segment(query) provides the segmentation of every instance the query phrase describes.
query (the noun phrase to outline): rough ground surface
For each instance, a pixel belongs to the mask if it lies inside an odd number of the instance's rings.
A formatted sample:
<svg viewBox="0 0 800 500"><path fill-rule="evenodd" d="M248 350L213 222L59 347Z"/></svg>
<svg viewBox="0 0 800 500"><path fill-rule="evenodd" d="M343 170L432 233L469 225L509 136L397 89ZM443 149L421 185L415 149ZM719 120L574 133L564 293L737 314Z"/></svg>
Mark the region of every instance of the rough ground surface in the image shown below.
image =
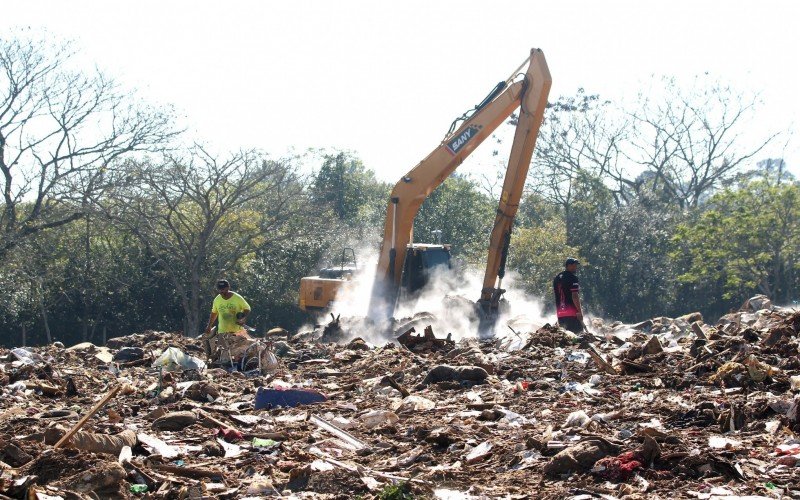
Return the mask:
<svg viewBox="0 0 800 500"><path fill-rule="evenodd" d="M253 498L276 496L300 498L721 498L800 498L800 358L798 354L799 312L772 307L764 298L755 298L714 325L704 325L697 314L675 319L656 318L637 325L590 324L593 337L577 337L550 325L506 339L452 343L443 331L403 337L403 345L391 343L376 347L359 340L324 344L294 334L270 344L280 361L265 374L232 372L219 367L169 372L150 366L168 345L203 359L200 341L162 332L147 332L109 341L107 346L49 346L21 351L0 350L0 498ZM315 389L328 397L324 402L299 407L254 409L259 387ZM73 444L54 446L109 391L120 384L123 388L81 428ZM144 357L110 359L124 347L142 347ZM97 434L104 435L97 445L111 453L85 451ZM125 447L124 430L136 432L135 446Z"/></svg>

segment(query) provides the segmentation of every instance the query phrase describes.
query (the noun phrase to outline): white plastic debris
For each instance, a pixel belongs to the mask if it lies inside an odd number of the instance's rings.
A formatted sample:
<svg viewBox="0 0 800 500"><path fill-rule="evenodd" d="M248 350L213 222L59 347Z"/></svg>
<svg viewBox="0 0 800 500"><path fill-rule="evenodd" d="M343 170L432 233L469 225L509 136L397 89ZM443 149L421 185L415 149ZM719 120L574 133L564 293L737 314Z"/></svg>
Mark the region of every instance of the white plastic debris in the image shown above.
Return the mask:
<svg viewBox="0 0 800 500"><path fill-rule="evenodd" d="M44 361L42 357L38 354L33 352L26 348L15 348L10 351L13 356L20 362L24 365L33 365L39 362Z"/></svg>
<svg viewBox="0 0 800 500"><path fill-rule="evenodd" d="M474 448L467 454L466 459L466 464L472 464L482 460L488 456L493 446L489 441L485 441Z"/></svg>
<svg viewBox="0 0 800 500"><path fill-rule="evenodd" d="M385 410L373 410L361 416L360 419L367 428L372 428L384 425L391 425L399 421L399 417L394 412Z"/></svg>
<svg viewBox="0 0 800 500"><path fill-rule="evenodd" d="M205 362L198 358L188 355L176 347L168 347L156 359L151 366L155 368L161 367L167 371L173 371L193 369L198 370L203 370L206 366Z"/></svg>
<svg viewBox="0 0 800 500"><path fill-rule="evenodd" d="M577 427L583 427L589 423L590 418L583 410L579 410L569 414L562 428Z"/></svg>
<svg viewBox="0 0 800 500"><path fill-rule="evenodd" d="M732 450L741 447L742 442L737 440L732 439L721 436L710 436L709 439L709 447L716 449L727 449Z"/></svg>
<svg viewBox="0 0 800 500"><path fill-rule="evenodd" d="M409 395L400 402L394 409L396 412L429 410L435 408L436 404L434 401L417 395Z"/></svg>

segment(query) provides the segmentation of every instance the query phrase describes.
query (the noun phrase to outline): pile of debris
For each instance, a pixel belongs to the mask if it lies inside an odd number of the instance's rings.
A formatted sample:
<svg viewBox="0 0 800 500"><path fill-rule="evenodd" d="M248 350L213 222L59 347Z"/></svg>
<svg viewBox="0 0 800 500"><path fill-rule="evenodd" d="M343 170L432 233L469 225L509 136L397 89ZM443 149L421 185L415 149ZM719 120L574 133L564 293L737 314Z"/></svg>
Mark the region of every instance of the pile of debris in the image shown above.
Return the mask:
<svg viewBox="0 0 800 500"><path fill-rule="evenodd" d="M404 331L396 340L377 347L357 338L338 345L283 333L255 340L221 364L208 363L202 341L160 331L109 340L105 347L86 344L0 350L0 498L40 499L141 498L516 498L763 498L800 497L800 356L798 351L800 312L772 306L764 297L754 297L739 311L710 326L697 314L676 318L655 318L635 325L591 323L592 343L549 324L525 334L514 350L502 339L452 341L445 333Z"/></svg>

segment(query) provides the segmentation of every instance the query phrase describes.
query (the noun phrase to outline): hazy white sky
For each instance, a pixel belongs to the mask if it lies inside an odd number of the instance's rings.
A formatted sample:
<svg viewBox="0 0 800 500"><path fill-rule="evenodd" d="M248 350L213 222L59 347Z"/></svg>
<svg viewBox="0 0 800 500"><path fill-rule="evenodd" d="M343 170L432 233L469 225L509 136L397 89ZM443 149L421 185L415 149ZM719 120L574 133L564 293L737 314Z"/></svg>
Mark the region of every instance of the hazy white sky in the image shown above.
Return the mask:
<svg viewBox="0 0 800 500"><path fill-rule="evenodd" d="M551 100L580 88L615 99L634 92L652 74L664 74L686 79L704 71L744 89L761 92L764 102L752 133L794 129L800 116L800 74L795 53L800 46L800 1L685 1L660 2L628 1L456 1L410 0L396 2L349 0L235 1L177 0L97 1L30 0L3 3L0 32L6 34L14 27L46 28L52 35L76 40L81 53L127 86L137 88L148 100L175 105L196 137L222 148L259 147L277 156L315 146L353 150L383 179L395 181L437 146L453 119L476 104L527 57L531 47L543 48L553 77ZM795 174L800 163L800 149L795 138L783 152L784 140L766 154L785 156Z"/></svg>

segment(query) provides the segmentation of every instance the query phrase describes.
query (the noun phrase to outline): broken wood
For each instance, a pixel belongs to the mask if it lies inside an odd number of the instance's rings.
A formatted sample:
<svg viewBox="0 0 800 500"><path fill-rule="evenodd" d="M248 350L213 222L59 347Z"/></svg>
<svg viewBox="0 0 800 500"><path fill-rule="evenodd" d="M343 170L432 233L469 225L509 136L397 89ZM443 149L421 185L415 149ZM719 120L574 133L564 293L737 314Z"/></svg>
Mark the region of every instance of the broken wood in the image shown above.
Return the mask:
<svg viewBox="0 0 800 500"><path fill-rule="evenodd" d="M386 385L392 387L401 393L404 398L409 396L410 392L402 386L391 376L385 376L381 382Z"/></svg>
<svg viewBox="0 0 800 500"><path fill-rule="evenodd" d="M448 334L446 338L442 339L436 337L430 325L424 328L424 335L413 335L417 331L412 327L396 339L399 344L414 352L447 349L451 349L455 347L455 343L452 339L452 335Z"/></svg>
<svg viewBox="0 0 800 500"><path fill-rule="evenodd" d="M0 436L0 458L9 462L11 466L16 467L24 466L35 458L12 442L6 439L5 436Z"/></svg>
<svg viewBox="0 0 800 500"><path fill-rule="evenodd" d="M604 370L607 374L617 375L617 372L610 363L606 361L603 357L596 349L594 345L590 344L587 350L595 363L597 364L600 369Z"/></svg>
<svg viewBox="0 0 800 500"><path fill-rule="evenodd" d="M38 390L43 394L49 396L55 396L59 395L63 393L63 391L60 387L52 385L39 381L26 381L25 383L26 389L33 390Z"/></svg>
<svg viewBox="0 0 800 500"><path fill-rule="evenodd" d="M696 321L691 324L691 327L696 336L701 339L707 340L707 337L702 329L701 324L701 322L697 321Z"/></svg>
<svg viewBox="0 0 800 500"><path fill-rule="evenodd" d="M506 407L510 406L511 402L505 401L496 401L492 402L476 403L469 403L466 405L468 409L475 410L484 410L493 408L496 405Z"/></svg>
<svg viewBox="0 0 800 500"><path fill-rule="evenodd" d="M204 427L219 428L219 427L232 429L236 431L242 433L233 424L224 422L210 415L206 412L201 409L196 411L202 421L201 423Z"/></svg>
<svg viewBox="0 0 800 500"><path fill-rule="evenodd" d="M784 331L778 329L773 330L763 339L762 344L767 347L771 347L778 343L784 336Z"/></svg>
<svg viewBox="0 0 800 500"><path fill-rule="evenodd" d="M83 417L54 445L54 449L60 448L62 446L71 439L73 435L85 425L91 417L110 401L121 389L121 385L117 385L103 396L103 398L91 408L87 414Z"/></svg>
<svg viewBox="0 0 800 500"><path fill-rule="evenodd" d="M623 360L622 365L626 370L628 372L651 372L654 370L650 366L635 362L627 360Z"/></svg>
<svg viewBox="0 0 800 500"><path fill-rule="evenodd" d="M250 440L256 438L263 439L267 439L275 441L286 441L290 439L290 437L287 433L281 432L260 432L256 433L244 433L242 434L245 439Z"/></svg>

